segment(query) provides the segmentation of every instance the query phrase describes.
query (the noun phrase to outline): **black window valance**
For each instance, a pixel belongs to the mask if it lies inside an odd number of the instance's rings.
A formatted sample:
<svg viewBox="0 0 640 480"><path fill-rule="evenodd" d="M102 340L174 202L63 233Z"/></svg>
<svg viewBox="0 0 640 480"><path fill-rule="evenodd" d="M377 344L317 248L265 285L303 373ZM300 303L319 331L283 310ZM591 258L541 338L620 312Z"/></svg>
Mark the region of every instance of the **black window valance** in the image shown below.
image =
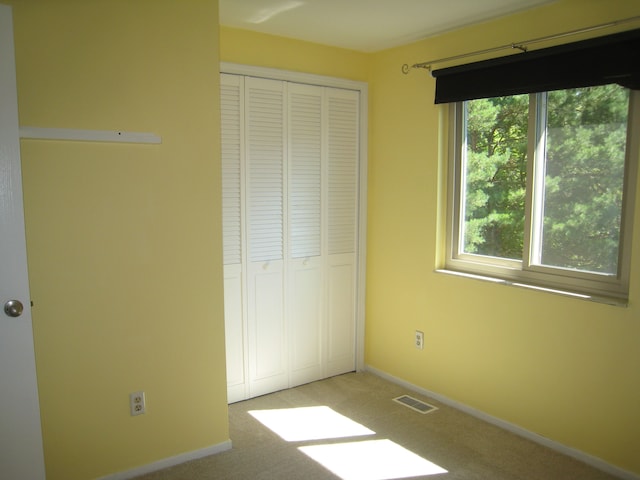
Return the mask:
<svg viewBox="0 0 640 480"><path fill-rule="evenodd" d="M473 99L601 85L616 83L631 89L640 90L640 29L624 32L488 60L436 70L432 72L436 80L435 104L454 102Z"/></svg>

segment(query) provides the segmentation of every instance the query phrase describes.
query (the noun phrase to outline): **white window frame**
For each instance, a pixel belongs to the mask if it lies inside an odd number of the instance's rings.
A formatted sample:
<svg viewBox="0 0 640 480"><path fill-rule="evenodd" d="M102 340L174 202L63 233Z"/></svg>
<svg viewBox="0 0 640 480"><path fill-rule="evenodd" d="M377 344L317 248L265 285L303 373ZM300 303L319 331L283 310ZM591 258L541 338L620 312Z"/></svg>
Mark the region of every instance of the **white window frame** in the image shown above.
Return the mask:
<svg viewBox="0 0 640 480"><path fill-rule="evenodd" d="M447 218L447 236L445 256L445 272L465 274L482 279L519 286L535 288L608 303L624 304L628 296L635 196L638 179L638 165L640 154L640 115L640 91L630 91L621 225L619 258L617 275L608 275L534 264L531 258L536 245L532 235L532 216L540 213L534 211L541 203L534 198L534 178L543 176L542 162L531 161L543 153L540 140L544 133L541 113L545 107L546 93L530 95L527 179L525 210L525 229L523 243L523 260L515 260L465 253L461 251L461 241L460 237L462 208L461 204L462 194L465 183L463 165L464 146L463 101L449 105L449 154Z"/></svg>

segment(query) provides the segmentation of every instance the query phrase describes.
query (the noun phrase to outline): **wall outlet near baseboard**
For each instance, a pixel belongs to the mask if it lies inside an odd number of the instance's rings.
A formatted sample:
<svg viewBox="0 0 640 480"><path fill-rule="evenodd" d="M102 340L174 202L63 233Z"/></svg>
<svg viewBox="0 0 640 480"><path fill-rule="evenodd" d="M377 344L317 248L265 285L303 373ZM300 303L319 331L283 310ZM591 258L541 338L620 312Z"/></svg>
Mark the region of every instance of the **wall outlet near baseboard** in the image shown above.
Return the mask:
<svg viewBox="0 0 640 480"><path fill-rule="evenodd" d="M143 391L135 392L130 394L130 412L131 416L141 415L145 413L146 406L145 403L145 395Z"/></svg>
<svg viewBox="0 0 640 480"><path fill-rule="evenodd" d="M423 350L424 348L424 334L422 331L416 330L415 333L415 347L418 349Z"/></svg>

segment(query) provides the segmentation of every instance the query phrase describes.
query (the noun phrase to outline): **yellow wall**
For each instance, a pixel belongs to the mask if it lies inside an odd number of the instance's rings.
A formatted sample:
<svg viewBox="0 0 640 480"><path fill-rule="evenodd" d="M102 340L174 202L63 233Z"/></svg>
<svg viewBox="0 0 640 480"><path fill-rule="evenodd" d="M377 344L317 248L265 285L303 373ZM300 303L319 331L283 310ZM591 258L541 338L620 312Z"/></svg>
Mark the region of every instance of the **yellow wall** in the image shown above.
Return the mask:
<svg viewBox="0 0 640 480"><path fill-rule="evenodd" d="M49 479L89 479L220 443L228 439L223 339L217 76L217 1L123 0L10 0L13 6L21 125L155 132L163 137L162 146L22 141L29 265L47 473ZM464 29L403 47L371 55L224 28L220 32L220 60L368 81L370 86L370 132L366 360L374 367L639 474L636 446L640 443L640 306L640 254L634 254L629 308L620 308L435 274L442 206L439 202L438 108L433 105L433 80L422 70L403 76L399 66L640 14L636 0L562 0L526 13ZM146 390L149 413L139 417L128 416L128 392ZM425 351L414 350L411 339L415 328L425 331ZM637 226L633 244L640 249L640 230ZM636 209L636 225L640 225L640 197Z"/></svg>
<svg viewBox="0 0 640 480"><path fill-rule="evenodd" d="M622 468L640 474L637 446L640 442L640 347L640 284L635 281L640 273L640 194L637 202L635 246L629 307L622 308L433 273L442 260L436 255L442 244L442 168L438 152L440 107L433 106L434 80L423 70L404 76L400 66L571 30L640 14L640 4L635 0L560 0L555 3L520 14L455 31L406 46L368 55L221 27L221 60L355 79L369 82L369 157L366 330L366 364ZM425 332L425 350L413 348L413 333L417 328Z"/></svg>
<svg viewBox="0 0 640 480"><path fill-rule="evenodd" d="M179 454L221 444L229 439L226 399L222 290L218 80L218 1L129 0L12 0L14 18L20 125L152 132L162 136L162 145L145 145L22 140L22 149L29 269L32 294L34 329L47 476L49 480L88 479L130 469ZM128 393L139 390L147 392L147 414L136 417L129 416Z"/></svg>
<svg viewBox="0 0 640 480"><path fill-rule="evenodd" d="M367 81L367 75L368 55L355 51L326 46L232 28L220 26L220 61L271 68L329 76L357 81Z"/></svg>
<svg viewBox="0 0 640 480"><path fill-rule="evenodd" d="M640 3L635 0L563 0L522 14L470 27L406 46L373 55L370 76L370 98L373 113L370 120L369 204L367 266L366 361L369 365L608 462L619 467L640 474L640 374L640 197L637 203L630 301L626 309L434 273L441 236L442 205L439 190L438 121L441 107L433 106L434 81L426 71L414 71L406 76L401 73L400 66L583 27L640 14ZM417 329L425 331L425 348L422 352L412 347L413 332Z"/></svg>

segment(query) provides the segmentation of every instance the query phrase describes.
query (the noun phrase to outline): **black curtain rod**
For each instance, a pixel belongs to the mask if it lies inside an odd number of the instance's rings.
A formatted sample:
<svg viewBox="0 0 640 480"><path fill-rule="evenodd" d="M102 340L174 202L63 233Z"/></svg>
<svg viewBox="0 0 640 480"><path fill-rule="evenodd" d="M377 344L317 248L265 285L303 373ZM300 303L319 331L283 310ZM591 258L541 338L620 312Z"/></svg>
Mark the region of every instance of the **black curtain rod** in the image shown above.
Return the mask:
<svg viewBox="0 0 640 480"><path fill-rule="evenodd" d="M640 20L640 16L635 16L624 19L561 33L519 42L515 42L508 44L458 55L447 57L429 61L418 63L412 65L404 64L401 71L406 75L413 69L421 68L431 71L433 64L441 63L499 51L507 49L518 50L525 53L528 50L527 45L574 35L601 29L608 28L635 21Z"/></svg>

